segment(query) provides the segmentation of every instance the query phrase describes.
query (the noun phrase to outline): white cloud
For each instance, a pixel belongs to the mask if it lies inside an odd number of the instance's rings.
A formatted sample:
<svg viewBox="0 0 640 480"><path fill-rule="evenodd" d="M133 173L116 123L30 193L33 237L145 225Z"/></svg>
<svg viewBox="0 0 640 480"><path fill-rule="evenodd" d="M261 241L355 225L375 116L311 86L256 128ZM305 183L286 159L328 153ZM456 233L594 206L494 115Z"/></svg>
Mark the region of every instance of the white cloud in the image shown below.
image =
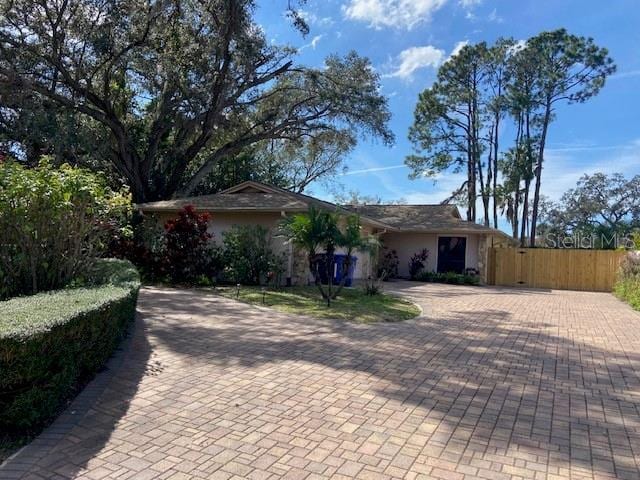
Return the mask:
<svg viewBox="0 0 640 480"><path fill-rule="evenodd" d="M477 20L477 16L474 12L475 7L476 7L482 3L482 0L458 0L458 4L466 11L465 18L473 22Z"/></svg>
<svg viewBox="0 0 640 480"><path fill-rule="evenodd" d="M448 60L457 55L465 46L469 44L469 40L464 40L456 43L448 58L446 59Z"/></svg>
<svg viewBox="0 0 640 480"><path fill-rule="evenodd" d="M372 167L363 169L353 170L348 171L342 174L343 176L367 174L377 172L405 168L409 168L404 164L399 164L395 165L375 167Z"/></svg>
<svg viewBox="0 0 640 480"><path fill-rule="evenodd" d="M320 41L324 36L324 34L320 34L313 37L310 43L306 44L299 48L299 51L302 51L307 48L312 48L314 51Z"/></svg>
<svg viewBox="0 0 640 480"><path fill-rule="evenodd" d="M459 3L463 8L471 8L478 5L482 3L482 0L460 0Z"/></svg>
<svg viewBox="0 0 640 480"><path fill-rule="evenodd" d="M429 21L433 13L442 7L448 0L349 0L348 4L342 7L344 15L349 19L368 23L372 27L377 28L388 27L410 29L421 22Z"/></svg>
<svg viewBox="0 0 640 480"><path fill-rule="evenodd" d="M321 39L322 39L323 35L318 35L314 37L311 42L311 46L314 50Z"/></svg>
<svg viewBox="0 0 640 480"><path fill-rule="evenodd" d="M328 16L324 17L320 17L313 12L305 10L298 10L298 13L308 24L323 27L330 27L335 23L332 17Z"/></svg>
<svg viewBox="0 0 640 480"><path fill-rule="evenodd" d="M525 48L527 44L527 40L521 39L516 41L516 43L507 51L511 54L514 54Z"/></svg>
<svg viewBox="0 0 640 480"><path fill-rule="evenodd" d="M610 76L609 78L610 80L614 80L632 77L640 76L640 70L629 70L631 71L626 71L620 72Z"/></svg>
<svg viewBox="0 0 640 480"><path fill-rule="evenodd" d="M426 46L412 47L402 51L399 55L397 61L397 65L391 73L384 75L386 77L397 77L405 79L411 78L414 72L419 69L427 67L438 67L442 62L445 56L445 52L430 45Z"/></svg>
<svg viewBox="0 0 640 480"><path fill-rule="evenodd" d="M487 17L490 22L499 23L503 23L504 19L497 13L497 9L494 8Z"/></svg>

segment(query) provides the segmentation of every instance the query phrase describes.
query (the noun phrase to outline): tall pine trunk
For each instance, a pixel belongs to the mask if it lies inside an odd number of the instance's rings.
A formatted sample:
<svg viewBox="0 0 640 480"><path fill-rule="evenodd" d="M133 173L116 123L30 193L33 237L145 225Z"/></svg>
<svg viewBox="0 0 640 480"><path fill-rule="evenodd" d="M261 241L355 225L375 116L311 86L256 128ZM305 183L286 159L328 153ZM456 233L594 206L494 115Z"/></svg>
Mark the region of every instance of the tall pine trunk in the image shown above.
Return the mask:
<svg viewBox="0 0 640 480"><path fill-rule="evenodd" d="M493 160L493 183L492 187L493 207L493 214L494 228L498 228L497 188L498 170L499 141L499 132L498 134L499 126L500 116L499 112L495 114L495 120L494 124L495 126L493 144L494 155Z"/></svg>
<svg viewBox="0 0 640 480"><path fill-rule="evenodd" d="M540 196L541 179L544 157L544 152L548 127L551 116L551 102L548 98L545 108L545 113L542 128L540 143L538 151L536 168L535 171L535 186L533 208L531 221L530 244L531 248L535 246L537 222Z"/></svg>

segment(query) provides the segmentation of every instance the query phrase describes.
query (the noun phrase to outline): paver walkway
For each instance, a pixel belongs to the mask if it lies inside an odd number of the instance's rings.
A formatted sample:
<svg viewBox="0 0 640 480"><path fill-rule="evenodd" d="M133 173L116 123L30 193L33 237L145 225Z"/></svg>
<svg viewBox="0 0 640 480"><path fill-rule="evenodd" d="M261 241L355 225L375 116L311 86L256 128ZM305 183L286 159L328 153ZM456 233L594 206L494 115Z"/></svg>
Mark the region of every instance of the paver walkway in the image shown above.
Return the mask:
<svg viewBox="0 0 640 480"><path fill-rule="evenodd" d="M608 294L463 287L429 284L396 283L389 286L418 301L426 311L421 319L395 324L361 325L305 319L250 307L216 296L193 291L151 288L141 291L138 326L125 349L50 429L0 469L0 478L174 479L347 478L537 479L550 478L640 478L640 316Z"/></svg>

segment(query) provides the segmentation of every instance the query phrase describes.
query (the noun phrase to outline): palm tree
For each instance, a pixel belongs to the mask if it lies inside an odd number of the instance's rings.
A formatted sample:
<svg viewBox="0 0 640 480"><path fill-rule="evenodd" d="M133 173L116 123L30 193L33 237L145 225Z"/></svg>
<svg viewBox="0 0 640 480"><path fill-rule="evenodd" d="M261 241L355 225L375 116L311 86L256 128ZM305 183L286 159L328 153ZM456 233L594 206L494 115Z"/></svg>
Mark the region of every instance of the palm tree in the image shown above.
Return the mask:
<svg viewBox="0 0 640 480"><path fill-rule="evenodd" d="M371 248L373 239L366 239L362 237L359 217L355 215L346 216L344 223L344 229L340 228L342 216L334 212L320 211L312 206L307 214L299 214L286 218L281 224L281 230L284 236L296 246L306 251L308 260L309 270L313 274L316 285L329 306L332 299L336 298L344 286L351 263L352 254L356 250L365 250ZM346 253L341 281L337 289L333 290L333 270L335 252L338 247L344 248ZM325 259L324 263L328 279L328 284L325 291L318 271L319 265L318 254L321 249L325 251Z"/></svg>
<svg viewBox="0 0 640 480"><path fill-rule="evenodd" d="M338 226L337 215L329 212L319 210L312 206L307 213L294 215L284 219L280 226L282 234L297 247L306 251L309 269L314 277L314 282L318 288L323 298L330 302L330 297L332 275L329 275L329 293L323 288L318 269L319 265L318 258L319 250L324 249L326 253L327 269L332 265L339 231Z"/></svg>
<svg viewBox="0 0 640 480"><path fill-rule="evenodd" d="M363 237L362 234L360 220L357 215L351 215L345 218L344 230L339 231L337 242L338 246L345 249L346 256L343 265L343 270L340 283L332 298L336 298L344 287L351 264L352 255L354 251L358 250L363 251L370 251L378 246L378 242L376 238L371 236Z"/></svg>

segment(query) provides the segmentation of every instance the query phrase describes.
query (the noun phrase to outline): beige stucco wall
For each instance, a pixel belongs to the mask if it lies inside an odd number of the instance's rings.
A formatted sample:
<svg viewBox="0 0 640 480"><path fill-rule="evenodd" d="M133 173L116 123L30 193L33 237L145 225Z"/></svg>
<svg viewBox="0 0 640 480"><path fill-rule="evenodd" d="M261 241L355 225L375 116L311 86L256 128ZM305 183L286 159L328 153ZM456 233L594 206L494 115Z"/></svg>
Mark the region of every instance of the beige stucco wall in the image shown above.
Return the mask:
<svg viewBox="0 0 640 480"><path fill-rule="evenodd" d="M209 225L208 232L213 235L213 241L222 246L224 232L229 231L235 225L260 225L270 229L273 233L282 218L280 214L268 212L262 213L236 212L229 213L225 212L223 213L213 212L209 221ZM164 213L162 214L155 214L163 225L168 219L175 218L176 214ZM273 237L274 248L283 249L283 238Z"/></svg>
<svg viewBox="0 0 640 480"><path fill-rule="evenodd" d="M478 268L478 260L479 234L450 234L446 233L438 234L412 233L395 233L391 232L383 235L382 238L383 243L387 248L396 250L399 261L399 275L402 277L409 277L408 265L411 257L416 253L425 248L429 250L429 255L426 265L426 270L431 271L436 271L437 267L437 248L439 236L462 236L467 238L466 249L465 268Z"/></svg>
<svg viewBox="0 0 640 480"><path fill-rule="evenodd" d="M283 218L279 213L269 212L210 212L211 217L208 230L213 235L213 239L218 245L222 245L225 232L230 230L235 225L259 225L269 228L272 233L272 247L276 253L285 253L287 257L287 263L290 249L284 238L276 235L278 224ZM293 283L304 284L309 280L302 273L303 268L308 275L306 264L306 254L300 254L291 261L290 268L285 264L285 276L291 275ZM370 273L370 258L368 253L358 251L354 254L357 258L356 267L354 274L355 279L366 278ZM166 213L155 214L161 226L169 219L175 218L176 214ZM363 225L362 231L364 235L370 234L371 230ZM340 248L336 253L345 253Z"/></svg>

